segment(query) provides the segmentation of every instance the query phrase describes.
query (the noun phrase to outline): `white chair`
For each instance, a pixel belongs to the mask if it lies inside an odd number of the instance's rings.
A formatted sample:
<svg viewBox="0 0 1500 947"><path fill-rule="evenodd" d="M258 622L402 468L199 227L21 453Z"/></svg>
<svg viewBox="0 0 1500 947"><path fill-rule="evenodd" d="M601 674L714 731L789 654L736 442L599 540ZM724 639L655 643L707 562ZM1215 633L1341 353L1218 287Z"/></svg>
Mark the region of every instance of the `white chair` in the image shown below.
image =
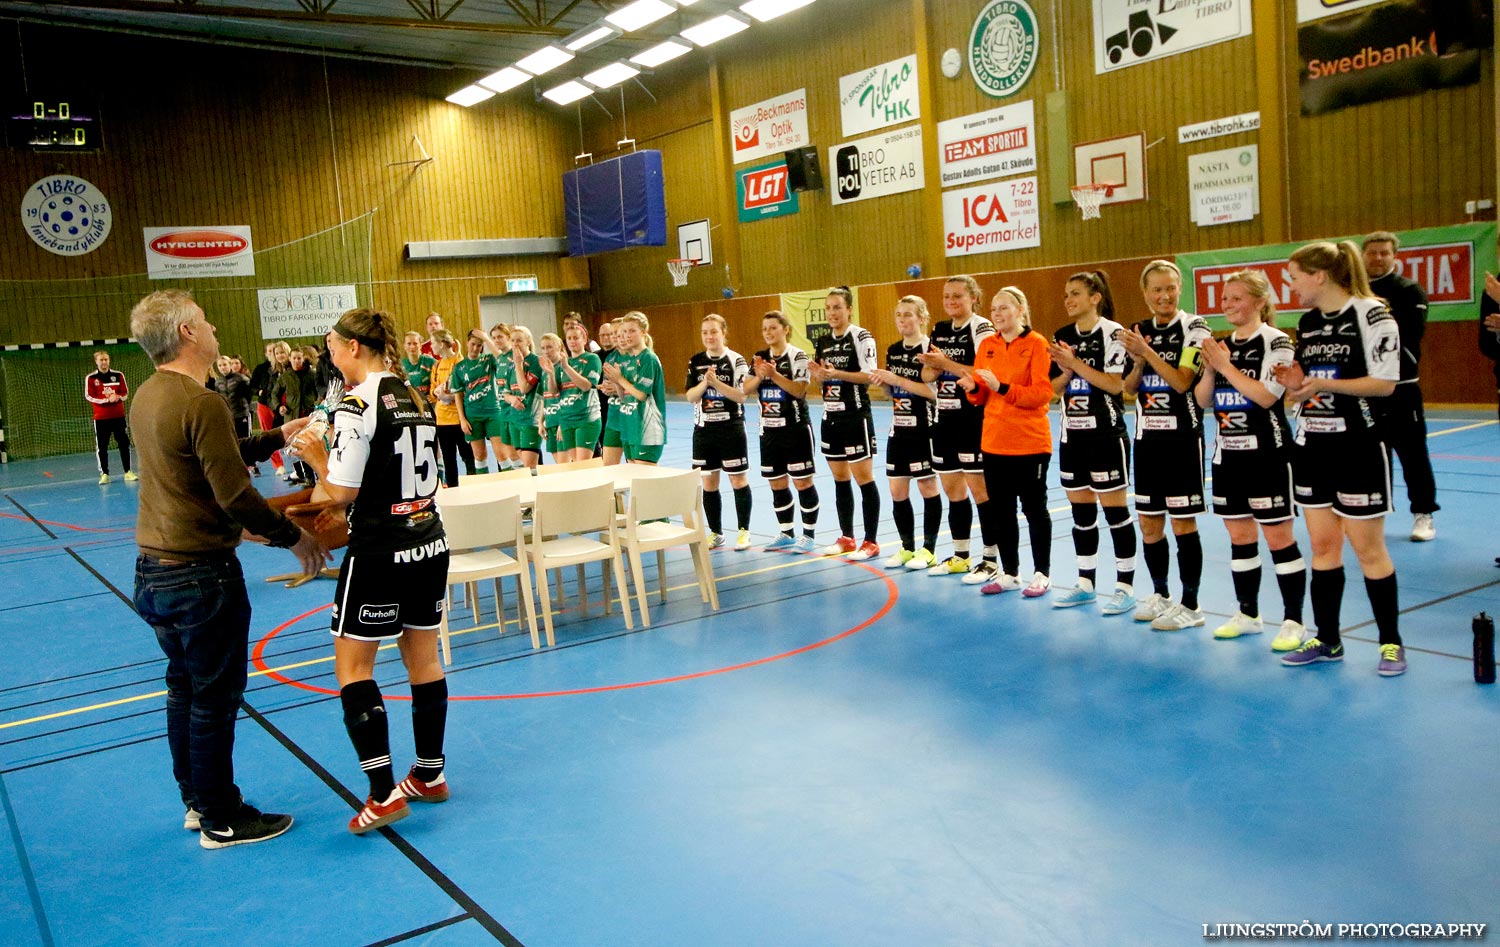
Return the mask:
<svg viewBox="0 0 1500 947"><path fill-rule="evenodd" d="M534 476L530 468L520 467L505 471L491 472L480 474L465 475L460 480L460 487L478 485L514 479L522 479Z"/></svg>
<svg viewBox="0 0 1500 947"><path fill-rule="evenodd" d="M439 505L449 545L448 586L463 584L474 609L475 627L480 627L480 606L476 583L487 578L494 581L498 632L504 633L504 601L501 586L502 577L516 575L519 587L518 621L523 610L528 623L533 648L540 648L524 540L522 536L519 500L514 497L479 502ZM450 636L448 610L443 609L439 632L444 662L451 665ZM497 546L514 546L514 557L503 550Z"/></svg>
<svg viewBox="0 0 1500 947"><path fill-rule="evenodd" d="M632 482L625 528L625 543L634 577L635 587L643 627L649 627L648 598L641 556L643 552L656 551L660 600L665 604L666 590L665 548L683 545L690 547L702 599L714 610L719 610L715 576L712 569L709 536L703 524L701 475L695 471L675 475L637 480ZM681 523L670 521L671 517L681 517Z"/></svg>
<svg viewBox="0 0 1500 947"><path fill-rule="evenodd" d="M542 465L536 469L537 475L544 476L553 473L559 473L571 470L595 468L604 466L603 457L595 457L590 459L561 462Z"/></svg>
<svg viewBox="0 0 1500 947"><path fill-rule="evenodd" d="M633 628L629 595L624 579L621 548L615 520L615 488L611 482L594 487L563 491L538 491L533 509L533 524L527 553L537 572L535 585L540 596L548 645L555 646L551 596L546 571L594 561L608 562L619 590L627 629ZM605 573L604 613L610 614L609 577ZM583 534L597 534L598 540Z"/></svg>

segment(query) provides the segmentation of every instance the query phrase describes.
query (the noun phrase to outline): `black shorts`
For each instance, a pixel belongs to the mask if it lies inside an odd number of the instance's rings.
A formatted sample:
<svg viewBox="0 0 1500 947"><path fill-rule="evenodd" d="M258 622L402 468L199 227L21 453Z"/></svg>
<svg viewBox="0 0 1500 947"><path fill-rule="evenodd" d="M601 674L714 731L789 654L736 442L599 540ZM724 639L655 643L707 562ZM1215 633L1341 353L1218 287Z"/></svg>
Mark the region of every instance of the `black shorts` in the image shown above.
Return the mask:
<svg viewBox="0 0 1500 947"><path fill-rule="evenodd" d="M1124 435L1116 437L1072 437L1059 445L1058 462L1061 487L1066 490L1089 489L1096 493L1106 493L1130 487L1129 441Z"/></svg>
<svg viewBox="0 0 1500 947"><path fill-rule="evenodd" d="M981 447L983 416L981 412L966 412L955 417L944 418L940 415L939 420L931 429L931 449L933 470L939 474L964 473L983 474L983 463Z"/></svg>
<svg viewBox="0 0 1500 947"><path fill-rule="evenodd" d="M809 424L778 429L775 433L762 433L760 441L761 476L770 479L788 476L800 479L812 477L815 472L815 454L813 436Z"/></svg>
<svg viewBox="0 0 1500 947"><path fill-rule="evenodd" d="M347 554L342 565L335 594L331 631L335 636L364 641L378 641L399 638L405 628L430 630L439 628L445 598L449 556L446 539L437 539L407 550Z"/></svg>
<svg viewBox="0 0 1500 947"><path fill-rule="evenodd" d="M1290 454L1271 450L1221 450L1212 466L1212 500L1215 513L1226 519L1254 518L1258 523L1271 524L1290 520L1294 515L1292 478Z"/></svg>
<svg viewBox="0 0 1500 947"><path fill-rule="evenodd" d="M1135 441L1135 506L1137 514L1166 515L1176 518L1190 518L1206 512L1203 472L1203 442L1201 438L1159 437Z"/></svg>
<svg viewBox="0 0 1500 947"><path fill-rule="evenodd" d="M693 429L692 460L693 469L705 472L722 470L730 474L745 474L749 469L747 439L743 423L716 423Z"/></svg>
<svg viewBox="0 0 1500 947"><path fill-rule="evenodd" d="M927 479L934 476L931 454L931 442L924 427L898 433L898 428L887 439L887 451L886 474L891 478Z"/></svg>
<svg viewBox="0 0 1500 947"><path fill-rule="evenodd" d="M1351 519L1370 519L1385 516L1392 511L1390 461L1383 442L1376 438L1333 434L1307 435L1307 443L1294 445L1292 457L1295 502L1306 508L1330 508L1339 515Z"/></svg>
<svg viewBox="0 0 1500 947"><path fill-rule="evenodd" d="M821 453L830 461L856 462L875 457L876 447L873 419L868 415L857 415L851 418L832 420L825 416L821 425Z"/></svg>

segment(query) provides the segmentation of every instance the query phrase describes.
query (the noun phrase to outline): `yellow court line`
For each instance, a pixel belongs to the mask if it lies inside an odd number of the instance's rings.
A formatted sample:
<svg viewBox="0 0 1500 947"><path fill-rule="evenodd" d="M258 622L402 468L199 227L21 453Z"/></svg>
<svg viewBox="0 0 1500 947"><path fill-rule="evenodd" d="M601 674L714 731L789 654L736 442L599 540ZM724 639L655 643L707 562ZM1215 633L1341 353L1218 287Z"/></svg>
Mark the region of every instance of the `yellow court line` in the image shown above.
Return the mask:
<svg viewBox="0 0 1500 947"><path fill-rule="evenodd" d="M1436 437L1470 430L1500 423L1500 419L1491 419L1484 421L1473 423L1458 427L1436 432L1431 432L1426 436L1430 439Z"/></svg>

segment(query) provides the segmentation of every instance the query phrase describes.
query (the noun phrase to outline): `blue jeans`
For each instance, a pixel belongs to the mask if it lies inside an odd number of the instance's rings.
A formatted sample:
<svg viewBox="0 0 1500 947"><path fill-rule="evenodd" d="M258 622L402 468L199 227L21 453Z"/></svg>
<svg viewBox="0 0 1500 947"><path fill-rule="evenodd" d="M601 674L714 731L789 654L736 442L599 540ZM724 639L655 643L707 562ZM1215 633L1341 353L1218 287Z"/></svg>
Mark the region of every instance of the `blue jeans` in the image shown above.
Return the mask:
<svg viewBox="0 0 1500 947"><path fill-rule="evenodd" d="M237 813L241 798L233 773L234 728L247 678L248 638L251 610L240 564L235 556L211 561L171 564L141 554L136 563L134 601L138 612L155 630L159 645L167 658L167 731L174 773L184 804L198 810L208 822L222 822Z"/></svg>

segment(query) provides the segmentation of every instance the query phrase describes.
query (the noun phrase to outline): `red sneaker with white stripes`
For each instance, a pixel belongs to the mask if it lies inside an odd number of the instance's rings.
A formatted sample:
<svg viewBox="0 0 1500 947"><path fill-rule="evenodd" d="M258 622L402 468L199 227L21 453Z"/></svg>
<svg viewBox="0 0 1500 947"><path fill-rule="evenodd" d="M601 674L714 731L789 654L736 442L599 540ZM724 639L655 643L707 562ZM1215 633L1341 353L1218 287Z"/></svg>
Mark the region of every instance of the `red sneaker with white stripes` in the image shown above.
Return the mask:
<svg viewBox="0 0 1500 947"><path fill-rule="evenodd" d="M397 790L407 799L413 802L440 803L450 799L450 791L444 775L440 772L434 781L423 781L414 774L417 767L413 767L406 778L397 785Z"/></svg>
<svg viewBox="0 0 1500 947"><path fill-rule="evenodd" d="M410 809L406 802L406 798L398 787L384 802L376 802L373 798L368 798L362 808L350 821L348 825L350 832L357 835L366 833L403 819L410 814Z"/></svg>

